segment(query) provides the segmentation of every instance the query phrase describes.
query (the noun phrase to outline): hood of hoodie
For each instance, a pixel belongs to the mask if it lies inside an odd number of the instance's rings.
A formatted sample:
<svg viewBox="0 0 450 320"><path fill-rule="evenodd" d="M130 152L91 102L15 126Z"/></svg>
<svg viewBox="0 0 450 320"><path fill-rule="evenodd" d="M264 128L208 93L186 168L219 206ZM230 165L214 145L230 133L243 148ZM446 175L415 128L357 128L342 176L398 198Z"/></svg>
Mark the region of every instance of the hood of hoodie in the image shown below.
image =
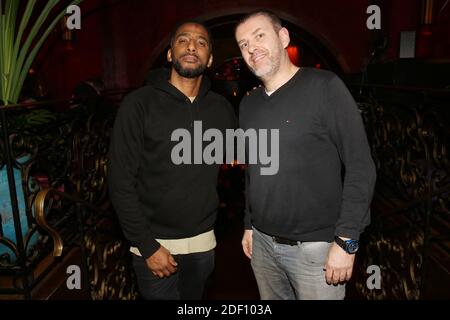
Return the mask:
<svg viewBox="0 0 450 320"><path fill-rule="evenodd" d="M176 98L184 101L187 98L184 94L169 82L170 74L171 70L167 68L162 68L158 69L152 70L146 75L145 84L154 87L154 88L165 92ZM209 91L211 87L211 82L208 77L204 74L197 97L198 99L204 97Z"/></svg>

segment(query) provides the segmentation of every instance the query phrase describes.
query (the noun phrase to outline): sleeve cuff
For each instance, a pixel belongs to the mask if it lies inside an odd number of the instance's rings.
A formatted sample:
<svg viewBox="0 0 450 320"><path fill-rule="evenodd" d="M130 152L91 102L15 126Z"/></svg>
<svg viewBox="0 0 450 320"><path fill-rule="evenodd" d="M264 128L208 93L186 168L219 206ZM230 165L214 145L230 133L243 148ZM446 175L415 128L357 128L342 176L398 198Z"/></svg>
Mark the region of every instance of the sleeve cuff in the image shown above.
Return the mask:
<svg viewBox="0 0 450 320"><path fill-rule="evenodd" d="M161 245L151 236L147 237L149 238L143 239L143 241L142 242L138 244L138 247L139 251L144 259L146 259L153 255L160 247Z"/></svg>
<svg viewBox="0 0 450 320"><path fill-rule="evenodd" d="M252 229L252 225L250 216L248 212L245 213L244 222L244 228L247 230Z"/></svg>
<svg viewBox="0 0 450 320"><path fill-rule="evenodd" d="M355 240L359 240L360 236L360 232L355 230L343 229L336 229L335 232L335 236L341 237L348 238Z"/></svg>

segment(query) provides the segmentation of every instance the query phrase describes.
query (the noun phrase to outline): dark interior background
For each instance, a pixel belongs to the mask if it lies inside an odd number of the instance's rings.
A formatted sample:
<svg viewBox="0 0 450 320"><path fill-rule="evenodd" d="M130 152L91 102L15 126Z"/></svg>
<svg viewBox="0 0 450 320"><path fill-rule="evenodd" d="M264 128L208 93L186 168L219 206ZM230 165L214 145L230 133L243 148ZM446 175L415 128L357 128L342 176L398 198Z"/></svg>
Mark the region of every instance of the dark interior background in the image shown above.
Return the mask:
<svg viewBox="0 0 450 320"><path fill-rule="evenodd" d="M443 6L447 0L435 0L433 24L425 26L422 22L424 0L349 0L344 3L332 0L300 1L281 0L275 1L230 0L200 1L95 0L86 0L81 3L82 24L81 29L68 32L63 27L57 28L46 43L34 65L35 74L44 94L50 98L69 98L76 84L87 79L98 79L102 81L106 89L131 88L141 85L148 70L164 64L169 35L175 24L183 19L194 18L204 21L212 30L215 40L215 58L211 73L220 73L215 78L220 79L230 75L229 69L234 65L242 65L233 36L234 25L243 14L260 8L272 10L281 17L291 33L292 40L290 52L297 57L297 64L330 69L349 79L359 79L361 73L365 71L369 62L381 64L398 63L400 31L416 31L416 53L419 60L440 64L450 59L450 9ZM370 30L366 27L367 7L376 3L381 9L382 30ZM424 77L430 81L436 78L435 74ZM239 87L238 97L247 87ZM385 71L390 74L394 71L388 67ZM443 68L436 67L435 73ZM248 86L254 83L249 80Z"/></svg>

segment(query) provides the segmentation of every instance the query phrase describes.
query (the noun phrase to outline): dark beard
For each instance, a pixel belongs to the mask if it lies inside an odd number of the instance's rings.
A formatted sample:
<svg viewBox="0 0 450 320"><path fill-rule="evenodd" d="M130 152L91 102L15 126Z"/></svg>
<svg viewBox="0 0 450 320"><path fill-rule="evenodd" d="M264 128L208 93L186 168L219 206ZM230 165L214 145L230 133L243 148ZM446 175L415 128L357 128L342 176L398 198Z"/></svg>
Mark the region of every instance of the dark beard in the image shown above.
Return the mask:
<svg viewBox="0 0 450 320"><path fill-rule="evenodd" d="M178 59L173 61L173 66L174 68L180 76L187 78L196 78L203 74L206 68L206 66L205 65L201 65L196 68L192 69L183 68L179 60Z"/></svg>

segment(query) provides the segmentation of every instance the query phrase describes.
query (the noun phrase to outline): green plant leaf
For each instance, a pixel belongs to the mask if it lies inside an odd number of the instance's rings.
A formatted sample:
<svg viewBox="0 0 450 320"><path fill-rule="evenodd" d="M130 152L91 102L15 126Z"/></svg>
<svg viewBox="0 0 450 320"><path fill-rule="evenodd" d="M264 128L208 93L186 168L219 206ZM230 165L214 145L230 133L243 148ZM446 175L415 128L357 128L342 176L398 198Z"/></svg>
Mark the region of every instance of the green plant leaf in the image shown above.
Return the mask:
<svg viewBox="0 0 450 320"><path fill-rule="evenodd" d="M10 74L11 67L14 62L11 54L13 46L16 21L17 13L19 5L19 1L15 0L6 1L5 8L6 9L4 19L2 20L3 26L2 34L3 36L3 57L2 74L4 79L6 79L6 85L4 89L6 95L5 99L8 100L8 87L9 79L11 79L11 72Z"/></svg>
<svg viewBox="0 0 450 320"><path fill-rule="evenodd" d="M6 106L9 102L16 103L19 97L25 79L29 69L35 58L37 53L51 31L66 12L66 7L57 15L43 33L32 49L31 47L34 41L55 6L61 0L49 0L32 25L30 30L26 37L22 40L25 31L30 21L31 16L37 0L28 0L22 15L17 35L15 35L17 15L19 11L20 0L9 0L5 1L5 12L2 11L3 1L0 0L0 33L2 36L0 39L0 98ZM69 5L78 5L83 0L73 0Z"/></svg>
<svg viewBox="0 0 450 320"><path fill-rule="evenodd" d="M2 53L2 56L0 56L0 99L2 104L6 104L6 91L5 93L6 78L4 75L4 59L3 52L4 54L3 45L3 39L0 38L0 53ZM1 11L0 13L0 34L4 34L4 28L3 23L4 17ZM2 5L1 0L0 1L0 12Z"/></svg>
<svg viewBox="0 0 450 320"><path fill-rule="evenodd" d="M40 110L34 110L27 114L26 117L26 127L42 126L43 125L47 124L56 119L56 118L55 114L47 110L43 109L38 109Z"/></svg>
<svg viewBox="0 0 450 320"><path fill-rule="evenodd" d="M23 67L18 80L16 89L17 90L13 91L12 97L13 101L17 101L19 97L20 91L26 76L31 65L38 51L56 24L65 14L65 10L61 11L48 27L40 39L36 44L33 49L30 53ZM70 3L70 5L76 4L74 5L78 4L83 0L75 0Z"/></svg>
<svg viewBox="0 0 450 320"><path fill-rule="evenodd" d="M18 67L18 57L19 49L23 33L27 25L37 0L29 0L26 7L22 17L17 36L15 40L13 51L11 54L13 63L12 64L10 72L12 76L16 71L15 71ZM14 83L11 81L6 89L9 96L13 90L12 88Z"/></svg>
<svg viewBox="0 0 450 320"><path fill-rule="evenodd" d="M34 39L39 30L53 8L58 2L60 0L49 0L39 16L33 25L20 51L19 56L17 62L17 66L13 75L11 79L11 86L8 90L7 94L11 96L13 102L17 102L17 101L24 81L20 82L21 75L23 71L24 67L24 62L27 56L27 54ZM28 70L25 71L28 72ZM16 92L19 91L19 93Z"/></svg>

